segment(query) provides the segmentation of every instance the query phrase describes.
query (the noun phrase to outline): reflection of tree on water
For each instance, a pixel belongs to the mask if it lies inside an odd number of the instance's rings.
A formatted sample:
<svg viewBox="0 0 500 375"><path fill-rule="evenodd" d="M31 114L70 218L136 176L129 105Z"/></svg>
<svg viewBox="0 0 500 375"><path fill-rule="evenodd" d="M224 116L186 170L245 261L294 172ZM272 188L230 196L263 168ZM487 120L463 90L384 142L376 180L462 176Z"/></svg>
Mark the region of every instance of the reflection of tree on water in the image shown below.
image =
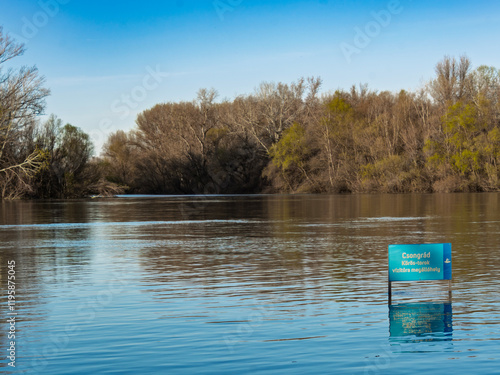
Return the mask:
<svg viewBox="0 0 500 375"><path fill-rule="evenodd" d="M432 302L428 303L408 303L389 305L390 337L391 343L400 344L432 342L452 341L453 324L452 323L452 303L448 302ZM419 351L428 349L418 348L412 348Z"/></svg>

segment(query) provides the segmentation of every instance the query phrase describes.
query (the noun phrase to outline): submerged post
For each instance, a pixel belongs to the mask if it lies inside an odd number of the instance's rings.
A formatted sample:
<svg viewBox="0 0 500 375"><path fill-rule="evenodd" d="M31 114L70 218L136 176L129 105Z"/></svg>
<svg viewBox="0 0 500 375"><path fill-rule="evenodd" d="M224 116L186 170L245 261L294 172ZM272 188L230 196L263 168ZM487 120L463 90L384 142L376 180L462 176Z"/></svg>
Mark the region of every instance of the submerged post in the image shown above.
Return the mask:
<svg viewBox="0 0 500 375"><path fill-rule="evenodd" d="M388 300L391 304L392 296L392 287L391 282L396 281L438 280L448 280L448 297L451 301L452 292L451 285L452 276L451 253L451 243L445 243L443 244L417 244L395 245L389 245L388 252Z"/></svg>
<svg viewBox="0 0 500 375"><path fill-rule="evenodd" d="M388 303L391 304L392 296L392 285L390 279L388 282Z"/></svg>

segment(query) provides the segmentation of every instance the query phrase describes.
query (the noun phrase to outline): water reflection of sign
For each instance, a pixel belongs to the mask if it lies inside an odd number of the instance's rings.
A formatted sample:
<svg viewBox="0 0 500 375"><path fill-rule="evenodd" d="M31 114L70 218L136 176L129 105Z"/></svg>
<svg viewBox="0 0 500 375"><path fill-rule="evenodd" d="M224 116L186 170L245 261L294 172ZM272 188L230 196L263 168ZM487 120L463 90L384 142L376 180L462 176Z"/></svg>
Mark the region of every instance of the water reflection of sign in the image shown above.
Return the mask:
<svg viewBox="0 0 500 375"><path fill-rule="evenodd" d="M451 257L451 243L445 243L443 244L425 244L403 245L389 245L389 281L437 280L451 280L452 276Z"/></svg>
<svg viewBox="0 0 500 375"><path fill-rule="evenodd" d="M402 338L406 337L410 341L447 341L452 339L452 333L453 329L452 322L452 303L410 303L406 304L389 305L390 330L390 338Z"/></svg>

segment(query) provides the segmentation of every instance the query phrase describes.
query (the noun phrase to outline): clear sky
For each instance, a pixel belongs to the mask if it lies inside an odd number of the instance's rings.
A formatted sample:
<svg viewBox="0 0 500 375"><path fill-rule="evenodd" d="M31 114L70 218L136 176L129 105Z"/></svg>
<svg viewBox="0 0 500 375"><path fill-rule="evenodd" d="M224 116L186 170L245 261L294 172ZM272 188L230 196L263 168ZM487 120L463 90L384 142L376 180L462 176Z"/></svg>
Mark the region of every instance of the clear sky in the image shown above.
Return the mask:
<svg viewBox="0 0 500 375"><path fill-rule="evenodd" d="M252 92L262 81L291 82L301 77L320 76L323 80L323 91L349 88L354 84L366 83L374 90L416 90L434 76L434 65L446 55L457 56L467 54L475 66L488 65L500 68L500 2L491 0L463 1L392 0L352 1L322 0L268 1L248 0L158 1L72 0L0 0L0 25L10 34L26 44L27 53L12 62L16 65L37 65L52 93L48 99L46 113L54 113L63 120L81 128L91 135L98 150L111 131L133 129L137 113L160 102L193 100L199 88L216 88L221 100Z"/></svg>

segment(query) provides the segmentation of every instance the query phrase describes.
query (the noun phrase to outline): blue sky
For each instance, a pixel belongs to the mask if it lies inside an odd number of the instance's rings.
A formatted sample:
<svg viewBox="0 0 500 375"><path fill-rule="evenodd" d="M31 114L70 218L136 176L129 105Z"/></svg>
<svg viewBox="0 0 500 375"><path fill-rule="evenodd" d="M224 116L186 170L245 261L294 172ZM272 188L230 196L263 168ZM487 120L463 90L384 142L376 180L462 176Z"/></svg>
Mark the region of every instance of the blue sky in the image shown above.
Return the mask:
<svg viewBox="0 0 500 375"><path fill-rule="evenodd" d="M367 83L371 89L397 91L401 89L416 90L433 77L434 65L446 55L458 56L466 53L476 67L483 64L500 67L500 51L498 44L500 29L500 1L429 1L425 0L353 1L316 0L276 1L240 0L167 1L23 0L12 1L0 0L0 23L8 33L26 44L27 50L24 56L11 62L16 65L37 65L53 95L48 98L46 114L52 113L89 133L98 150L111 131L133 129L138 113L160 102L193 100L199 88L216 88L221 99L252 92L262 81L291 82L301 77L320 76L323 80L323 91L348 88L354 84Z"/></svg>

